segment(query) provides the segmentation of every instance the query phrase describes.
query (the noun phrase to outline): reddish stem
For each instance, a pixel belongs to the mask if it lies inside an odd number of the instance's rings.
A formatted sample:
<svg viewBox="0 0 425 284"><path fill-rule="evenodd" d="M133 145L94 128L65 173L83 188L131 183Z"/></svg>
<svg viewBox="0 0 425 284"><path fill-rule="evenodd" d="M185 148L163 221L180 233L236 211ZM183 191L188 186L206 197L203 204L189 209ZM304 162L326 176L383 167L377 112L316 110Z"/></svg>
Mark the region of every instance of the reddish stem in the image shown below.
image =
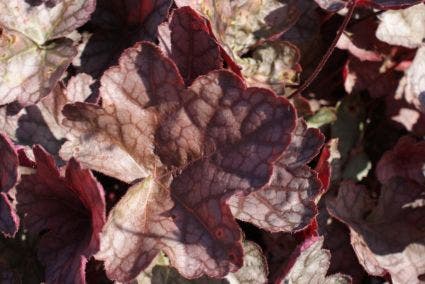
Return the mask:
<svg viewBox="0 0 425 284"><path fill-rule="evenodd" d="M338 30L336 35L330 46L320 61L318 65L313 72L296 91L286 98L290 98L294 96L302 93L316 78L332 54L335 48L338 41L342 35L346 28L352 16L356 6L356 0L351 0L348 6L348 11L341 25Z"/></svg>

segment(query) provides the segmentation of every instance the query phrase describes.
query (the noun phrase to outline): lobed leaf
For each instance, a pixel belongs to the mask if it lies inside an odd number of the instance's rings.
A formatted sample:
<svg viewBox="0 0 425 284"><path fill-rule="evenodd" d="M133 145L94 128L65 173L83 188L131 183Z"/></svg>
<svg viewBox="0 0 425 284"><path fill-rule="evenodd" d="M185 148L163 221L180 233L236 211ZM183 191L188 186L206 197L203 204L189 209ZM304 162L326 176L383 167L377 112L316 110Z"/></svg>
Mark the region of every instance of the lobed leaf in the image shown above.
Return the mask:
<svg viewBox="0 0 425 284"><path fill-rule="evenodd" d="M135 277L162 250L168 255L172 264L186 278L199 277L204 274L214 277L222 277L229 272L237 270L242 264L242 251L240 230L231 213L226 201L233 193L246 194L263 186L270 178L274 162L289 144L295 125L295 111L287 100L278 98L269 90L257 88L247 88L239 77L228 71L218 70L197 78L187 90L174 63L163 55L154 45L145 42L127 50L121 58L119 66L109 69L101 80L102 106L78 103L65 106L66 123L81 131L80 139L67 142L61 150L62 154L69 157L73 155L83 162L98 170L128 182L149 176L145 181L134 186L113 209L102 236L102 248L97 258L104 260L107 273L113 279L125 281ZM104 149L101 157L93 158L97 154L92 145ZM123 168L117 166L117 161L125 163ZM114 156L119 151L121 156Z"/></svg>
<svg viewBox="0 0 425 284"><path fill-rule="evenodd" d="M322 185L316 172L308 167L306 163L310 162L317 154L323 143L324 137L317 129L307 128L304 121L299 119L296 131L293 134L290 144L276 163L271 180L268 185L259 190L254 192L247 196L233 196L229 202L233 215L240 220L249 222L259 227L272 232L289 232L302 229L308 225L317 212L315 202L320 192Z"/></svg>
<svg viewBox="0 0 425 284"><path fill-rule="evenodd" d="M210 34L207 22L193 10L189 7L185 7L174 10L169 26L161 26L160 33L163 40L169 33L169 46L161 45L163 50L176 64L181 74L185 81L186 85L190 85L198 76L206 74L210 71L222 68L223 64L220 48L216 41ZM169 31L163 30L168 28Z"/></svg>
<svg viewBox="0 0 425 284"><path fill-rule="evenodd" d="M282 94L285 83L292 84L295 79L295 74L301 70L298 64L299 53L296 47L288 43L277 40L280 35L291 27L296 21L300 14L296 1L278 1L274 0L260 1L198 1L176 1L178 7L189 5L208 19L211 24L211 30L227 54L232 65L239 64L242 68L242 74L247 77L249 86L269 87Z"/></svg>
<svg viewBox="0 0 425 284"><path fill-rule="evenodd" d="M410 180L398 178L393 178L381 188L381 193L377 204L368 193L365 187L349 183L342 184L339 190L338 197L328 203L328 209L331 214L349 226L351 234L351 242L361 264L370 275L383 275L389 272L394 283L402 283L409 282L416 283L420 282L418 277L424 273L423 256L424 250L423 217L423 187Z"/></svg>
<svg viewBox="0 0 425 284"><path fill-rule="evenodd" d="M266 261L259 246L253 242L249 241L243 241L244 259L244 266L236 272L227 274L224 279L215 279L207 277L203 277L196 279L187 279L183 277L173 268L169 266L168 258L161 255L152 263L151 268L149 268L139 275L133 282L139 284L155 283L159 284L162 283L189 284L228 284L233 283L237 284L248 283L267 283L267 278L268 270Z"/></svg>
<svg viewBox="0 0 425 284"><path fill-rule="evenodd" d="M18 32L6 29L1 30L0 26L0 106L17 100L22 105L30 105L35 103L41 98L49 94L66 69L77 52L71 40L67 39L61 39L51 43L43 48L39 48L31 39Z"/></svg>
<svg viewBox="0 0 425 284"><path fill-rule="evenodd" d="M49 94L68 66L77 52L71 39L65 37L86 22L95 8L95 0L59 0L55 1L21 0L6 1L2 0L0 4L0 51L0 105L6 104L16 101L24 106L35 104L43 97Z"/></svg>
<svg viewBox="0 0 425 284"><path fill-rule="evenodd" d="M416 143L414 139L406 137L400 139L395 147L384 154L378 164L377 171L378 178L382 185L378 200L374 199L365 187L348 182L341 184L337 197L328 202L328 209L331 214L343 222L350 228L352 244L360 262L367 272L373 275L382 275L389 272L394 283L403 283L408 282L419 283L421 275L425 274L423 259L425 236L423 231L424 197L423 157L420 153L423 149L423 142Z"/></svg>
<svg viewBox="0 0 425 284"><path fill-rule="evenodd" d="M37 170L34 174L22 175L21 180L17 187L17 209L24 217L24 226L32 234L41 236L38 246L38 257L46 267L46 283L85 283L85 268L87 259L99 250L99 234L105 222L105 204L103 188L95 179L89 170L84 169L72 158L68 163L64 174L57 168L53 159L43 148L37 145L34 149L34 153Z"/></svg>
<svg viewBox="0 0 425 284"><path fill-rule="evenodd" d="M297 248L292 255L281 277L277 283L336 283L351 283L350 277L339 274L335 274L327 276L327 270L329 269L330 261L330 255L329 251L322 249L323 243L323 237L313 237L306 240L299 246Z"/></svg>
<svg viewBox="0 0 425 284"><path fill-rule="evenodd" d="M0 9L2 12L0 15L0 24L9 29L20 33L40 46L44 44L48 41L66 36L89 20L91 14L94 10L96 4L95 0L9 0L0 0Z"/></svg>
<svg viewBox="0 0 425 284"><path fill-rule="evenodd" d="M420 184L425 184L425 178L422 167L425 163L425 142L418 142L413 138L405 136L399 139L399 140L392 150L384 153L377 165L376 170L376 174L379 181L383 184L387 184L392 179L396 177L412 180Z"/></svg>

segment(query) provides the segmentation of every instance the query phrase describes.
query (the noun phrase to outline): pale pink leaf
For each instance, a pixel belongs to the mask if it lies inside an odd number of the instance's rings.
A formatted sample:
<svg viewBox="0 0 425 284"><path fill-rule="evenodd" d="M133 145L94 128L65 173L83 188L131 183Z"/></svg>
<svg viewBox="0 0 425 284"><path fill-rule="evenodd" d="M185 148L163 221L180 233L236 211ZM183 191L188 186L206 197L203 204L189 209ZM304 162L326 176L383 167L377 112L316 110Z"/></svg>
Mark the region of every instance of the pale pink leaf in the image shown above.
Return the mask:
<svg viewBox="0 0 425 284"><path fill-rule="evenodd" d="M350 277L339 274L327 275L327 270L329 269L331 256L328 250L322 249L323 243L323 237L313 237L306 240L295 250L283 271L280 280L276 283L316 283L337 284L351 283Z"/></svg>
<svg viewBox="0 0 425 284"><path fill-rule="evenodd" d="M57 0L53 1L19 0L0 0L0 9L2 12L0 15L0 25L12 30L19 32L39 45L43 45L46 41L66 36L89 20L91 14L95 8L95 0Z"/></svg>
<svg viewBox="0 0 425 284"><path fill-rule="evenodd" d="M39 48L33 41L20 33L15 31L0 28L0 45L2 53L0 57L0 106L17 100L23 106L34 104L42 98L50 93L77 52L71 40L67 39L61 39L51 43L43 49Z"/></svg>
<svg viewBox="0 0 425 284"><path fill-rule="evenodd" d="M410 48L415 48L421 46L425 37L425 4L422 3L402 10L387 11L379 16L380 22L377 30L376 31L376 37L380 40L388 43L392 45L398 45Z"/></svg>

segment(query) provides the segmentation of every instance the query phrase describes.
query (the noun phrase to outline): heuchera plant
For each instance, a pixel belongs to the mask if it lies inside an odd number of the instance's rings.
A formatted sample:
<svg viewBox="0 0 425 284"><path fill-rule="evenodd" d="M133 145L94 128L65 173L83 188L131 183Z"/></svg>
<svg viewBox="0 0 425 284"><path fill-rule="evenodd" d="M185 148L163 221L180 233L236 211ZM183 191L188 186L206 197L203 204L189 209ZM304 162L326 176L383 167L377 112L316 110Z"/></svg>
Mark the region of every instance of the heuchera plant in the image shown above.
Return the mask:
<svg viewBox="0 0 425 284"><path fill-rule="evenodd" d="M424 1L314 0L0 0L0 281L6 283L206 283L363 283L370 282L425 283L425 171L425 113L425 5Z"/></svg>

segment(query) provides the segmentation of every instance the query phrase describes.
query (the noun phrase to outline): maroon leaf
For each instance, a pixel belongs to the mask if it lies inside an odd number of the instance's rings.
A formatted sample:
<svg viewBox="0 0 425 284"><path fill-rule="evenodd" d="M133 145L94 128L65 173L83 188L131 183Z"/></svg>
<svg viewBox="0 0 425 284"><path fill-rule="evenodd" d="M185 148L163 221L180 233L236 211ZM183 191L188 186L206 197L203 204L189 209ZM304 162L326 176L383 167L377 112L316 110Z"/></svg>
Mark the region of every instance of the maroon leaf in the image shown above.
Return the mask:
<svg viewBox="0 0 425 284"><path fill-rule="evenodd" d="M209 33L208 25L205 20L189 7L184 7L174 10L169 26L162 26L162 38L166 37L165 33L170 34L169 46L162 45L162 49L169 57L173 59L185 81L186 85L190 85L198 76L206 74L210 71L223 67L223 60L221 57L220 47L215 40ZM169 29L168 32L163 29Z"/></svg>
<svg viewBox="0 0 425 284"><path fill-rule="evenodd" d="M395 283L407 282L418 283L419 277L425 273L423 255L425 251L425 235L423 230L424 224L424 192L425 180L423 176L423 166L425 161L422 153L424 149L424 142L416 142L413 138L402 137L393 149L384 154L377 167L377 175L382 185L378 200L376 200L366 187L347 182L342 184L337 197L328 202L328 209L331 214L345 223L350 228L352 244L359 260L368 273L375 275L385 275L388 271Z"/></svg>
<svg viewBox="0 0 425 284"><path fill-rule="evenodd" d="M127 50L120 59L120 65L107 70L101 81L102 106L80 103L64 106L65 122L81 132L80 139L67 142L61 150L64 156L76 155L82 161L101 171L130 182L136 179L146 177L144 181L133 186L113 209L103 232L101 250L97 258L104 260L107 273L113 279L125 281L135 277L143 269L147 267L160 250L164 251L181 274L190 279L204 274L214 277L222 277L229 272L237 270L242 264L242 251L240 230L231 213L226 201L232 194L247 194L261 187L269 181L275 160L279 157L288 145L295 126L295 110L286 99L278 98L269 90L257 88L247 88L238 76L224 70L215 71L197 78L187 90L174 63L163 55L157 47L148 43L141 43ZM102 149L101 156L94 159L97 149Z"/></svg>
<svg viewBox="0 0 425 284"><path fill-rule="evenodd" d="M331 140L327 142L324 146L320 155L320 157L315 168L318 174L318 178L319 178L322 184L321 192L324 193L329 189L331 177L331 173L332 169L331 164L333 157L335 151L337 151L337 143L338 145L337 139L331 139Z"/></svg>
<svg viewBox="0 0 425 284"><path fill-rule="evenodd" d="M336 45L337 48L347 50L353 55L362 61L379 61L381 60L381 56L376 52L359 47L345 34L342 34Z"/></svg>
<svg viewBox="0 0 425 284"><path fill-rule="evenodd" d="M323 143L324 137L317 129L307 128L304 120L299 120L297 128L292 137L290 144L281 157L277 162L269 185L247 196L233 196L229 202L233 215L237 218L244 221L252 223L259 227L272 232L290 232L296 230L300 230L308 225L317 212L315 201L319 193L322 186L319 180L316 172L309 168L306 164L317 155Z"/></svg>
<svg viewBox="0 0 425 284"><path fill-rule="evenodd" d="M354 283L363 283L366 279L367 273L359 263L350 241L350 233L348 229L344 224L330 216L326 208L326 202L331 196L331 194L327 194L321 198L319 205L319 214L317 218L318 224L318 234L324 237L324 241L323 248L329 250L332 256L328 272L329 274L338 273L342 273L350 276Z"/></svg>
<svg viewBox="0 0 425 284"><path fill-rule="evenodd" d="M349 226L351 234L351 242L361 264L369 274L381 276L389 272L394 283L419 283L418 277L425 272L423 255L425 251L423 226L424 228L424 186L410 180L398 178L394 178L381 188L381 193L377 204L365 187L349 182L342 184L339 190L338 197L328 203L328 209L331 214Z"/></svg>
<svg viewBox="0 0 425 284"><path fill-rule="evenodd" d="M16 214L15 209L9 199L8 195L2 192L1 194L0 192L0 230L5 236L9 237L13 237L16 233L18 231L19 225L19 216Z"/></svg>
<svg viewBox="0 0 425 284"><path fill-rule="evenodd" d="M416 142L412 137L402 137L391 151L386 152L382 157L377 166L376 173L378 178L381 183L386 184L393 178L398 177L405 179L410 179L415 181L420 184L425 184L425 177L423 173L423 166L425 163L425 142Z"/></svg>
<svg viewBox="0 0 425 284"><path fill-rule="evenodd" d="M18 157L14 146L7 136L6 136L0 132L0 154L1 156L0 163L0 231L6 236L14 236L19 228L19 219L11 202L7 193L15 186L18 178Z"/></svg>
<svg viewBox="0 0 425 284"><path fill-rule="evenodd" d="M107 68L117 63L119 57L124 50L138 41L145 40L155 40L157 33L157 28L160 23L164 21L168 14L172 1L168 0L104 0L98 1L96 9L89 24L92 33L81 46L82 52L78 62L73 62L78 71L89 74L97 80Z"/></svg>
<svg viewBox="0 0 425 284"><path fill-rule="evenodd" d="M41 238L38 245L38 256L46 268L46 283L85 283L85 266L88 259L99 250L99 234L105 222L105 204L103 188L95 179L89 170L82 169L78 163L73 158L68 163L64 175L56 166L52 157L40 147L36 145L34 152L37 167L36 173L29 175L23 175L17 189L18 210L24 217L24 226L33 235L41 234Z"/></svg>

